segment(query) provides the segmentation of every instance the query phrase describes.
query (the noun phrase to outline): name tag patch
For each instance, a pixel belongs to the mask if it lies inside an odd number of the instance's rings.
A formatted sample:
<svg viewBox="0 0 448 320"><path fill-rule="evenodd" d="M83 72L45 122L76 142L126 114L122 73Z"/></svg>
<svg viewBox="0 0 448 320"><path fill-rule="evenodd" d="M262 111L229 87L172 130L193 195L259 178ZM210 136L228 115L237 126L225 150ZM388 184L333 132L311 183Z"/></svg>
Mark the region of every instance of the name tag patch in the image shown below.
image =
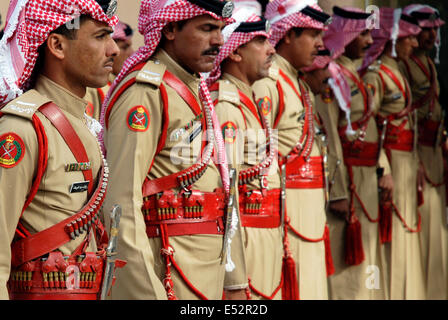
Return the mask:
<svg viewBox="0 0 448 320"><path fill-rule="evenodd" d="M72 184L70 187L70 193L79 193L86 192L88 189L89 181L83 181L85 182L80 182Z"/></svg>

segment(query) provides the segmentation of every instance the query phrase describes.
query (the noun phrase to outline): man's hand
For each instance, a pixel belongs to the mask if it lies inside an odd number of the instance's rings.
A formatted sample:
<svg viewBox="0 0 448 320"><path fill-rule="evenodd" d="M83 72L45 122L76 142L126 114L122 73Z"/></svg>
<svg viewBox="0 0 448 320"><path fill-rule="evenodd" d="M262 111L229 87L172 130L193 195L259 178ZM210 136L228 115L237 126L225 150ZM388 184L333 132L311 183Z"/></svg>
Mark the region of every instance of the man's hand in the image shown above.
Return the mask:
<svg viewBox="0 0 448 320"><path fill-rule="evenodd" d="M247 300L246 289L240 289L236 290L225 290L225 299L228 300Z"/></svg>
<svg viewBox="0 0 448 320"><path fill-rule="evenodd" d="M391 173L380 178L378 182L378 186L382 189L382 199L379 200L381 201L387 201L392 199L394 186L394 182Z"/></svg>
<svg viewBox="0 0 448 320"><path fill-rule="evenodd" d="M330 211L342 219L347 220L348 220L350 211L349 202L347 199L341 199L343 200L338 200L330 202Z"/></svg>

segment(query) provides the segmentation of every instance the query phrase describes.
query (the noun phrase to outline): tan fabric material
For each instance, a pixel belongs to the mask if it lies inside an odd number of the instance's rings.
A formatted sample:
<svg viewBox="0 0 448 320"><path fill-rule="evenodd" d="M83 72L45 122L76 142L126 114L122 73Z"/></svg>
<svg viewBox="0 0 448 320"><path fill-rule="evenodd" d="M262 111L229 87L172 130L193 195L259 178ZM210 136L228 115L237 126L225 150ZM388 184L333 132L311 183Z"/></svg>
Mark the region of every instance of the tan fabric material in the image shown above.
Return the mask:
<svg viewBox="0 0 448 320"><path fill-rule="evenodd" d="M228 158L236 160L234 166L238 166L240 170L245 170L263 161L266 154L264 151L266 146L266 135L263 128L255 116L239 99L232 103L232 97L238 96L238 89L242 92L256 105L251 87L229 74L225 73L220 81L220 91L211 93L213 100L218 99L216 110L221 125L229 121L236 125L238 134L234 143L227 143ZM265 295L270 296L278 287L281 281L281 277L283 249L281 228L272 229L244 227L246 255L246 260L249 278L253 287ZM280 176L277 161L274 161L267 178L269 189L280 189ZM247 185L247 191L261 190L260 181L257 179ZM256 293L252 291L252 299L261 299ZM281 290L274 296L276 300L281 299ZM232 155L229 150L235 150L236 154Z"/></svg>
<svg viewBox="0 0 448 320"><path fill-rule="evenodd" d="M58 131L40 112L36 114L42 122L48 139L48 165L36 196L24 213L22 219L24 225L32 234L44 230L77 213L88 201L87 192L77 193L69 193L70 186L74 183L85 181L82 172L65 172L65 165L77 163L74 156ZM22 138L25 146L25 155L23 159L17 166L7 169L0 166L0 241L3 245L0 248L0 299L8 299L6 283L9 278L11 255L10 245L14 238L15 230L37 169L38 147L36 133L31 121L27 119L10 115L4 115L0 120L0 135L10 132L15 133ZM84 146L92 166L92 173L96 184L101 165L101 155L98 143L87 127L84 112L87 103L42 75L37 81L34 90L14 100L10 104L21 102L32 104L47 99L53 101L63 112L78 135ZM59 249L65 255L70 255L82 241L81 237L68 243ZM96 251L94 239L87 251Z"/></svg>
<svg viewBox="0 0 448 320"><path fill-rule="evenodd" d="M164 148L159 154L155 155L162 129L163 118L162 103L159 88L150 84L138 82L123 93L114 106L109 118L109 125L105 137L107 156L111 169L111 177L109 193L105 203L106 211L116 203L123 205L123 216L119 243L120 249L120 257L128 261L128 265L117 273L118 280L112 292L112 299L165 299L165 291L160 281L164 279L165 266L160 250L160 238L148 240L145 230L145 224L141 210L142 202L142 185L147 174L150 179L155 179L175 173L192 166L200 150L203 137L200 133L189 143L189 138L198 127L199 121L176 140L175 133L196 117L191 109L173 89L166 85L169 103L169 116L168 135ZM209 299L221 299L224 286L243 287L247 285L241 235L239 231L232 243L234 247L232 253L236 268L234 272L226 274L220 256L224 237L216 235L199 235L172 237L169 242L175 251L174 257L191 283ZM198 100L199 77L188 73L168 56L164 51L160 50L154 57L185 84ZM149 128L144 132L131 131L127 125L128 112L132 107L144 105L149 112L150 121ZM212 161L204 175L192 188L205 192L211 192L222 186L219 172ZM179 278L172 267L175 294L180 299L196 299ZM122 85L131 77L136 77L136 72L123 80ZM148 175L151 164L152 168Z"/></svg>
<svg viewBox="0 0 448 320"><path fill-rule="evenodd" d="M395 213L393 214L392 242L384 246L386 258L385 265L389 275L389 293L390 299L422 299L426 298L423 271L423 264L420 251L419 233L408 233ZM395 186L393 200L406 223L411 228L416 228L418 219L417 208L417 169L418 157L416 152L405 152L392 150L390 163ZM401 111L405 106L405 98L401 95L399 99L393 99L400 91L390 78L382 71L370 71L364 77L365 83L375 86L375 107L378 113L384 116ZM380 59L399 79L404 88L406 80L400 72L397 62L391 58L383 55ZM410 130L415 127L415 118L411 115L404 129ZM385 83L385 90L383 90L381 81L378 72L382 72ZM400 124L404 119L393 120L394 125Z"/></svg>
<svg viewBox="0 0 448 320"><path fill-rule="evenodd" d="M424 203L420 210L422 217L422 224L423 228L420 237L427 289L427 299L448 299L448 253L447 249L448 239L448 233L446 217L446 208L445 185L438 187L434 187L427 181L424 188ZM443 180L444 172L442 149L440 145L430 147L419 145L418 149L420 160L424 167L430 179L434 182L438 184ZM408 69L401 65L403 72L410 82L414 101L417 101L426 94L431 86L431 81L412 59L408 60L410 75ZM442 108L438 100L436 100L432 114L429 114L429 101L422 106L418 111L419 120L427 119L429 115L431 120L436 121L443 121L442 112ZM434 65L423 52L416 55L423 63L429 72ZM441 129L437 141L442 142ZM437 80L437 93L440 94L440 87Z"/></svg>
<svg viewBox="0 0 448 320"><path fill-rule="evenodd" d="M378 195L376 191L378 187L376 170L377 166L370 167L352 166L353 174L353 183L363 205L355 198L354 202L356 215L360 221L362 229L362 237L365 260L359 266L349 266L345 264L345 245L346 221L329 212L328 216L332 251L335 267L335 274L329 277L329 285L330 299L337 300L361 300L382 299L386 298L384 278L386 270L382 269L380 261L379 234L378 223L369 221L362 207L364 206L369 216L374 220L378 220ZM337 158L343 158L341 140L337 129L347 125L345 114L339 109L336 98L330 104L325 104L322 99L318 99L319 109L323 111L326 115L324 122L327 132L331 133L330 143L330 150L336 150ZM351 112L350 116L352 124L360 120L365 114L365 102L361 91L352 79L347 78L352 93ZM349 202L351 198L350 185L350 178L346 168L341 165L338 174L339 178L331 181L331 194L346 194ZM375 117L371 117L366 128L364 142L378 142L379 138ZM352 60L342 55L336 62L342 65L358 77L356 67ZM347 137L351 141L355 141L361 133L361 129L357 129L355 135ZM330 165L332 169L338 165ZM335 158L330 156L330 161Z"/></svg>
<svg viewBox="0 0 448 320"><path fill-rule="evenodd" d="M304 300L313 300L328 299L324 242L310 243L299 238L289 231L289 238L291 251L296 264L299 283L300 298ZM288 216L291 220L291 226L305 236L311 238L321 238L324 233L326 221L325 210L325 189L287 189L286 199ZM284 92L285 109L277 128L279 152L283 155L289 154L300 138L304 122L301 117L304 111L302 103L293 90L284 80L280 79ZM270 118L271 124L274 122L279 110L279 94L276 87L276 80L273 76L257 82L253 86L257 99L268 97L272 100L272 110ZM276 74L275 69L281 69L294 83L298 90L299 73L282 57L276 54L272 74ZM320 142L315 138L311 153L312 157L321 155ZM306 84L300 80L306 89L310 91ZM315 99L310 92L312 100Z"/></svg>

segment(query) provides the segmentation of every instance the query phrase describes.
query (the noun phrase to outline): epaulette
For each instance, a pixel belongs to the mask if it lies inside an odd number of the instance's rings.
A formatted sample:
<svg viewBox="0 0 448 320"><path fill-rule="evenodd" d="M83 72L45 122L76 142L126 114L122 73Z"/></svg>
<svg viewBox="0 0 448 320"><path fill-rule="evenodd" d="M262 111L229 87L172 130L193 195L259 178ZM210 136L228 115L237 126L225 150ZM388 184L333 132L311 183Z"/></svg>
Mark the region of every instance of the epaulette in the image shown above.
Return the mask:
<svg viewBox="0 0 448 320"><path fill-rule="evenodd" d="M371 64L368 68L368 71L373 72L379 72L381 64L382 63L381 60L376 60L375 62Z"/></svg>
<svg viewBox="0 0 448 320"><path fill-rule="evenodd" d="M277 81L279 78L279 69L274 63L269 70L269 74L268 77L275 81Z"/></svg>
<svg viewBox="0 0 448 320"><path fill-rule="evenodd" d="M136 77L136 81L142 83L146 83L151 84L157 87L161 85L166 69L166 66L157 60L153 61L154 60L149 60L139 72Z"/></svg>
<svg viewBox="0 0 448 320"><path fill-rule="evenodd" d="M30 90L25 93L19 97L10 102L0 110L3 113L17 116L31 120L36 111L42 106L52 101L44 96L40 94L35 90Z"/></svg>
<svg viewBox="0 0 448 320"><path fill-rule="evenodd" d="M223 101L232 103L236 105L240 105L240 100L238 91L237 87L233 84L226 80L222 80L224 81L220 81L219 86L218 100L219 102L223 102Z"/></svg>

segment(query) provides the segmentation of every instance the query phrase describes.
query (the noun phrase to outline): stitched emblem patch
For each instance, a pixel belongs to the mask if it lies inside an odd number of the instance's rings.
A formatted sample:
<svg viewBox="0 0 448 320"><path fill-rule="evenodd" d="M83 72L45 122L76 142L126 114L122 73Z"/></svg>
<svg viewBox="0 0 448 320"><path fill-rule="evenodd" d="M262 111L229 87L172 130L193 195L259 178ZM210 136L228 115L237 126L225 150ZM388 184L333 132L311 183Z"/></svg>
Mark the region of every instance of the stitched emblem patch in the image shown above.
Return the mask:
<svg viewBox="0 0 448 320"><path fill-rule="evenodd" d="M0 166L6 168L10 168L14 167L19 164L22 160L25 154L25 146L23 141L17 134L13 133L6 133L0 137Z"/></svg>
<svg viewBox="0 0 448 320"><path fill-rule="evenodd" d="M266 116L270 114L272 110L272 102L270 98L269 97L266 97L259 99L257 102L258 107L262 112L264 116Z"/></svg>
<svg viewBox="0 0 448 320"><path fill-rule="evenodd" d="M222 133L225 143L229 143L232 144L234 143L236 139L237 127L233 122L227 122L222 125Z"/></svg>
<svg viewBox="0 0 448 320"><path fill-rule="evenodd" d="M146 131L149 127L150 123L150 119L149 112L144 106L135 106L128 112L127 121L127 125L131 131L142 132Z"/></svg>

